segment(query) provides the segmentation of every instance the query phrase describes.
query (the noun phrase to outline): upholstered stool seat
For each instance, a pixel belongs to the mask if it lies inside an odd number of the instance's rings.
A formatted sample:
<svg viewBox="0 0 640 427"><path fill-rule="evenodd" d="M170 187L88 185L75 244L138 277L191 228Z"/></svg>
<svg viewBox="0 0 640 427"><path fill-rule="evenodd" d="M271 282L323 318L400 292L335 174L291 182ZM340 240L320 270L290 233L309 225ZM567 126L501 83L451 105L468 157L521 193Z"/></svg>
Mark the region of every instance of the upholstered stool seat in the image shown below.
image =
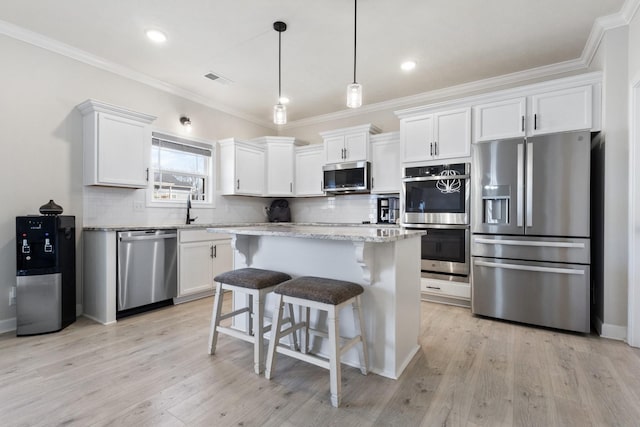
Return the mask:
<svg viewBox="0 0 640 427"><path fill-rule="evenodd" d="M270 379L274 372L276 353L284 354L330 370L330 386L331 402L333 406L338 407L341 399L341 355L357 344L361 344L360 359L360 370L366 376L368 368L368 356L360 296L364 291L363 287L355 283L339 280L309 276L304 276L281 283L274 290L276 298L269 346L265 371L265 377ZM339 311L347 305L352 305L355 330L359 331L359 335L344 339L339 336ZM309 331L319 336L328 337L329 351L329 359L308 353ZM304 321L293 323L287 329L281 330L284 323L283 314L284 304L291 304L305 307L305 316ZM328 334L310 329L309 320L309 312L311 308L327 312ZM301 351L285 347L279 343L280 339L288 335L294 335L299 328L304 331L302 347ZM345 342L340 344L341 339Z"/></svg>
<svg viewBox="0 0 640 427"><path fill-rule="evenodd" d="M263 334L271 329L271 325L264 327L264 306L266 295L274 290L275 286L290 279L289 275L281 272L254 268L242 268L236 270L228 271L215 276L216 288L213 307L209 338L208 354L214 355L216 349L218 333L223 333L250 342L254 344L254 370L257 375L264 371L264 345ZM247 306L222 315L223 290L228 290L248 294L248 302ZM240 315L247 312L246 332L233 328L220 326L221 320ZM297 342L295 334L292 338L292 347L297 348ZM294 316L290 305L290 315ZM293 320L285 319L285 322L293 322Z"/></svg>

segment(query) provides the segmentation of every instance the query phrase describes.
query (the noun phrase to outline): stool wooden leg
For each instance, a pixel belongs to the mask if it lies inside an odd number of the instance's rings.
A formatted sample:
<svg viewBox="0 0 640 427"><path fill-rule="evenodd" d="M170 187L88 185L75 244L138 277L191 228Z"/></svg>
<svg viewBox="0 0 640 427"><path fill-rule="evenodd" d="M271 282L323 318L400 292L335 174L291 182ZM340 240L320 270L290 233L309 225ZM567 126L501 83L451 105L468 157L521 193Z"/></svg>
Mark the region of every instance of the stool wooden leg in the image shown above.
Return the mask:
<svg viewBox="0 0 640 427"><path fill-rule="evenodd" d="M289 339L291 349L298 351L300 348L298 344L298 332L296 331L292 333L291 332ZM290 326L293 327L295 326L294 308L293 304L289 303L288 307Z"/></svg>
<svg viewBox="0 0 640 427"><path fill-rule="evenodd" d="M218 336L217 327L219 325L222 307L223 297L223 291L221 283L217 283L213 306L209 337L209 343L208 354L213 355L215 352L217 341Z"/></svg>
<svg viewBox="0 0 640 427"><path fill-rule="evenodd" d="M331 402L332 406L337 407L340 405L341 393L341 366L339 344L339 319L335 306L328 307L328 333L329 337L330 377L330 386Z"/></svg>
<svg viewBox="0 0 640 427"><path fill-rule="evenodd" d="M273 314L273 317L269 345L265 370L265 378L270 379L274 368L276 356L276 347L280 339L280 330L282 326L283 308L283 296L279 294L276 294L276 309Z"/></svg>
<svg viewBox="0 0 640 427"><path fill-rule="evenodd" d="M365 332L363 316L361 304L361 297L356 295L353 305L353 314L355 326L355 330L359 330L362 348L360 353L359 351L360 361L360 370L363 375L367 375L368 371L368 354L366 336Z"/></svg>
<svg viewBox="0 0 640 427"><path fill-rule="evenodd" d="M264 327L263 323L264 303L265 295L260 291L258 291L258 295L253 295L253 333L255 341L254 346L254 370L257 375L261 374L264 369L264 348L263 331Z"/></svg>
<svg viewBox="0 0 640 427"><path fill-rule="evenodd" d="M305 325L302 331L301 336L302 343L301 344L301 351L304 355L309 352L309 337L310 307L302 307L304 314L302 321Z"/></svg>
<svg viewBox="0 0 640 427"><path fill-rule="evenodd" d="M247 294L248 301L247 305L250 309L250 313L247 313L246 322L246 330L249 335L254 335L255 331L253 329L253 322L252 317L255 313L253 310L254 302L254 298L252 294Z"/></svg>

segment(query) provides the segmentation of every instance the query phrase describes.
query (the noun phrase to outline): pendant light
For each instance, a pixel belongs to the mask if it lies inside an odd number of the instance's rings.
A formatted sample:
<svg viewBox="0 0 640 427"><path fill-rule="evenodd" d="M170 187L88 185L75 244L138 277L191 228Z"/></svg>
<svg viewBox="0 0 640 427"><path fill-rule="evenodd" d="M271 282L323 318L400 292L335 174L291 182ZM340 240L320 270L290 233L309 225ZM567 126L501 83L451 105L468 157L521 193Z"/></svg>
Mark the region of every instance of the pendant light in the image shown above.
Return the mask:
<svg viewBox="0 0 640 427"><path fill-rule="evenodd" d="M357 0L354 0L354 62L353 83L347 86L347 107L352 108L359 108L362 104L362 85L358 84L356 78L356 64L357 42Z"/></svg>
<svg viewBox="0 0 640 427"><path fill-rule="evenodd" d="M274 107L273 112L273 123L279 125L283 125L287 123L287 117L286 106L282 104L281 87L281 38L282 32L286 31L287 26L284 22L278 21L273 24L274 30L278 32L278 99L277 103Z"/></svg>

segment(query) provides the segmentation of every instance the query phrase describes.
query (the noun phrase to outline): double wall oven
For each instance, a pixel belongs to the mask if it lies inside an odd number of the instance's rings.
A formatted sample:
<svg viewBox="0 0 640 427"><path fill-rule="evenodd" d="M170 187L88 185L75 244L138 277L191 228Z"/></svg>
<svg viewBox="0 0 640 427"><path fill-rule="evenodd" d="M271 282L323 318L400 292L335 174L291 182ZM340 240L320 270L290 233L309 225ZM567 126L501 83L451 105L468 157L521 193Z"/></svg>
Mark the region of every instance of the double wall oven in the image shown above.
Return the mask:
<svg viewBox="0 0 640 427"><path fill-rule="evenodd" d="M470 210L470 163L464 163L425 166L405 167L402 188L402 225L407 228L425 229L426 234L422 236L421 251L421 264L422 276L453 281L467 282L470 269Z"/></svg>

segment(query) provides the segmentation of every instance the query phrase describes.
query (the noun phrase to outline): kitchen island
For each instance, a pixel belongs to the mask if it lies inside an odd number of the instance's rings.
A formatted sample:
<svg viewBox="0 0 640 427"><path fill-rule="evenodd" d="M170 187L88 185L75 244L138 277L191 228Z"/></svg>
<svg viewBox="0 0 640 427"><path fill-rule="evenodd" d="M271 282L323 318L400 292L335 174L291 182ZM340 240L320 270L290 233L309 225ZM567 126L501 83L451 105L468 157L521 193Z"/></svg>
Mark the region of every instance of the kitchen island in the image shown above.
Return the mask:
<svg viewBox="0 0 640 427"><path fill-rule="evenodd" d="M257 225L207 228L208 232L231 234L235 268L251 267L278 270L294 276L317 276L350 281L362 285L365 289L362 299L371 371L382 376L397 379L419 349L418 341L420 320L420 237L424 232L393 227L359 226L328 226L285 224L263 224ZM342 310L340 321L341 336L349 337L354 336L352 311ZM343 363L359 366L357 351L351 348L343 357ZM319 336L311 341L312 352L326 353L326 344ZM312 311L311 322L313 327L325 328L326 317ZM266 307L270 313L273 306L272 300L268 299Z"/></svg>

